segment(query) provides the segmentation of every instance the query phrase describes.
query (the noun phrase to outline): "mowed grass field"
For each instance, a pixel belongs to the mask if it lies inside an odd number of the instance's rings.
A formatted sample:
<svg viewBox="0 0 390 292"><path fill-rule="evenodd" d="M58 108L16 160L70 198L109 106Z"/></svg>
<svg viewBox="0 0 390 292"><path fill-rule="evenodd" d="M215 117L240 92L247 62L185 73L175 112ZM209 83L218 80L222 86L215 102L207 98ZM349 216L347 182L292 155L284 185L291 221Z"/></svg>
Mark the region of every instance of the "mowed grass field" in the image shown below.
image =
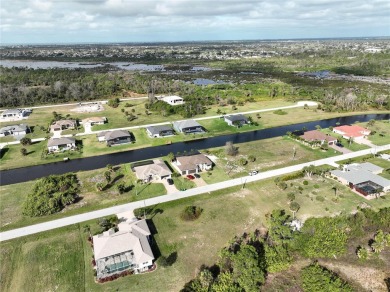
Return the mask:
<svg viewBox="0 0 390 292"><path fill-rule="evenodd" d="M95 284L91 262L92 250L82 226L87 224L96 229L96 220L81 223L79 227L73 226L2 243L0 245L2 251L1 284L1 291L23 291L29 281L31 289L27 291L54 291L54 287L59 286L56 291L178 291L191 279L196 275L202 265L213 265L218 259L218 251L225 246L235 236L267 226L266 214L277 208L281 208L290 213L287 192L295 192L297 201L301 207L297 214L299 220L314 216L329 216L343 212L350 213L363 203L367 204L374 209L390 206L390 197L368 201L351 192L347 187L339 185L337 201L332 188L336 181L318 176L311 179L303 178L288 182L288 188L282 192L272 180L247 184L244 189L240 186L204 195L172 202L155 206L148 216L157 231L154 237L161 255L167 256L177 252L177 259L171 266L165 267L158 266L157 270L148 274L128 276L106 284ZM187 205L195 205L204 209L198 221L185 222L180 219L180 214ZM37 281L44 277L44 286ZM317 196L321 196L324 200L318 201ZM304 185L303 180L308 180L308 185Z"/></svg>
<svg viewBox="0 0 390 292"><path fill-rule="evenodd" d="M81 235L76 225L36 235L7 242L1 244L1 251L0 255L1 267L1 275L0 279L1 287L1 291L5 292L28 291L34 292L49 291L83 291L85 279L84 264L84 258Z"/></svg>

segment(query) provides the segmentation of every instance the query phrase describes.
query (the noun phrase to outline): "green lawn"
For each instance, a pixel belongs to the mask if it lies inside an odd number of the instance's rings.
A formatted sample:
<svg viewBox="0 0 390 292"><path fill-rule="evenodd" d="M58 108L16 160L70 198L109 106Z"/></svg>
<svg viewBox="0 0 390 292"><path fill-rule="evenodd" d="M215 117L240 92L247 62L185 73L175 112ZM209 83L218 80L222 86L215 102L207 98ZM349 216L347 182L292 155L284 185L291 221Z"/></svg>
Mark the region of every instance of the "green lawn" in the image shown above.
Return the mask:
<svg viewBox="0 0 390 292"><path fill-rule="evenodd" d="M371 130L372 134L368 136L368 139L374 144L379 146L384 145L390 144L390 125L389 121L382 120L384 121L376 121L371 125L369 122L365 123L360 123L361 126L366 127Z"/></svg>
<svg viewBox="0 0 390 292"><path fill-rule="evenodd" d="M186 177L181 176L179 177L174 177L172 178L174 182L175 187L179 190L185 190L193 188L197 185L192 181L186 178Z"/></svg>
<svg viewBox="0 0 390 292"><path fill-rule="evenodd" d="M1 267L1 291L29 291L33 292L48 291L84 291L85 274L84 269L84 257L82 241L85 237L81 237L77 225L60 229L7 242L1 243L1 251L0 255Z"/></svg>
<svg viewBox="0 0 390 292"><path fill-rule="evenodd" d="M218 157L217 164L222 170L232 178L247 175L249 171L253 170L264 171L302 163L323 158L339 155L340 153L332 149L325 151L318 149L313 149L290 138L286 137L279 137L275 138L244 143L235 145L238 149L238 154L235 156L227 156L224 147L214 148L207 152ZM240 159L245 158L248 162L245 166L240 164ZM252 155L257 159L253 162L249 162L248 157Z"/></svg>
<svg viewBox="0 0 390 292"><path fill-rule="evenodd" d="M22 215L23 203L28 192L34 185L33 181L5 186L0 186L0 230L6 230L65 217L90 211L105 208L116 205L149 198L166 194L166 190L163 184L159 183L143 184L136 183L137 179L128 165L123 165L111 175L111 183L107 184L104 175L105 169L100 169L91 171L81 172L77 174L80 181L81 187L80 197L83 198L77 203L68 207L63 211L56 214L39 217L30 218ZM123 182L130 189L123 194L119 194L116 185ZM105 184L104 191L97 191L96 186L99 182Z"/></svg>
<svg viewBox="0 0 390 292"><path fill-rule="evenodd" d="M79 232L76 225L19 239L0 243L2 264L1 291L25 291L27 283L31 281L28 291L37 291L44 286L53 291L56 284L59 291L178 291L197 273L201 265L213 265L218 259L218 251L228 243L234 236L253 231L263 226L267 226L266 215L276 208L288 209L287 192L294 192L301 207L297 214L298 219L304 219L313 216L329 216L342 212L349 213L355 210L363 202L376 209L390 205L390 200L388 196L381 199L367 201L353 193L347 188L330 179L318 177L310 179L300 179L288 182L288 188L283 191L276 187L272 179L264 181L248 184L244 190L239 187L222 190L208 194L158 205L159 212L153 215L152 220L158 234L153 234L161 254L167 256L177 251L177 260L172 266L166 267L159 266L155 272L146 274L129 276L103 284L96 284L93 279L93 272L91 264L92 250L81 227ZM191 222L185 222L180 219L180 213L187 205L195 205L202 208L203 212L199 219ZM80 227L86 224L96 227L96 220L80 223ZM335 184L339 186L336 197L332 188ZM79 263L84 255L84 267ZM43 284L35 280L43 277ZM308 185L303 184L303 180L308 180ZM39 267L41 274L37 274L37 267Z"/></svg>
<svg viewBox="0 0 390 292"><path fill-rule="evenodd" d="M349 140L342 137L342 135L333 132L328 129L322 129L321 131L325 133L338 139L339 142L346 148L352 151L357 151L366 149L370 148L369 146L362 144L357 143L352 140L353 141L349 141Z"/></svg>

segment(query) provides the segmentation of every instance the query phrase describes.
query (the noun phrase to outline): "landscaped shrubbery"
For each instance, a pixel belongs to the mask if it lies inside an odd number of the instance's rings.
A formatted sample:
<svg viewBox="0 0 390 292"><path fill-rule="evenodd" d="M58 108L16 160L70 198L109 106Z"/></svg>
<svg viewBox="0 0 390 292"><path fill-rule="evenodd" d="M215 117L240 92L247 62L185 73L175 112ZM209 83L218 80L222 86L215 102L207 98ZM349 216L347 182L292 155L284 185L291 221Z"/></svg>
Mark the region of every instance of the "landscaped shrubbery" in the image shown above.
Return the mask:
<svg viewBox="0 0 390 292"><path fill-rule="evenodd" d="M29 216L41 216L55 213L60 211L67 205L74 203L78 197L79 186L76 174L70 174L58 175L52 175L38 180L35 184L32 191L27 196L23 209L23 214Z"/></svg>

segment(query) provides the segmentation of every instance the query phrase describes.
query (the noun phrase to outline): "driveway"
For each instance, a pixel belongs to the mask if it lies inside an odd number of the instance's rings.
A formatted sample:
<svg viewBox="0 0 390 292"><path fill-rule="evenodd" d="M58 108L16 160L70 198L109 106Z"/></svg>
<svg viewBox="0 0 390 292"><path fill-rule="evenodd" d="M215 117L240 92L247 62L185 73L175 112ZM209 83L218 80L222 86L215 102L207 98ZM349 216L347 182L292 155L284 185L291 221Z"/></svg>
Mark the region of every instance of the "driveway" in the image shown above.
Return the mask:
<svg viewBox="0 0 390 292"><path fill-rule="evenodd" d="M333 145L329 145L329 147L336 150L337 151L341 152L343 154L351 153L352 151L344 147L340 147L334 144Z"/></svg>
<svg viewBox="0 0 390 292"><path fill-rule="evenodd" d="M202 179L204 178L196 178L192 181L196 184L197 187L205 186L208 184Z"/></svg>
<svg viewBox="0 0 390 292"><path fill-rule="evenodd" d="M374 148L377 146L372 143L372 142L365 138L361 138L363 139L356 139L355 142L359 144L363 144L368 146L372 148Z"/></svg>
<svg viewBox="0 0 390 292"><path fill-rule="evenodd" d="M163 183L163 184L165 187L167 191L167 194L171 194L176 192L178 191L174 184L170 185L168 183L166 179L163 179L158 181L159 183Z"/></svg>

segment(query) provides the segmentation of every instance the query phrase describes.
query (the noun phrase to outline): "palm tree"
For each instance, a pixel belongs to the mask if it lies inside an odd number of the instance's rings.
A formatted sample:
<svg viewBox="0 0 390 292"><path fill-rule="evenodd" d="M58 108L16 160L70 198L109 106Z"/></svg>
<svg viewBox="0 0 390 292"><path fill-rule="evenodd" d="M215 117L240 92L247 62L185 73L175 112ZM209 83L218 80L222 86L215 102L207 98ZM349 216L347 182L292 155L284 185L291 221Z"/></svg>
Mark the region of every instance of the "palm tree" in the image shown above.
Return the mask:
<svg viewBox="0 0 390 292"><path fill-rule="evenodd" d="M290 210L293 214L293 220L295 217L295 213L300 209L300 205L296 202L294 201L290 203Z"/></svg>

